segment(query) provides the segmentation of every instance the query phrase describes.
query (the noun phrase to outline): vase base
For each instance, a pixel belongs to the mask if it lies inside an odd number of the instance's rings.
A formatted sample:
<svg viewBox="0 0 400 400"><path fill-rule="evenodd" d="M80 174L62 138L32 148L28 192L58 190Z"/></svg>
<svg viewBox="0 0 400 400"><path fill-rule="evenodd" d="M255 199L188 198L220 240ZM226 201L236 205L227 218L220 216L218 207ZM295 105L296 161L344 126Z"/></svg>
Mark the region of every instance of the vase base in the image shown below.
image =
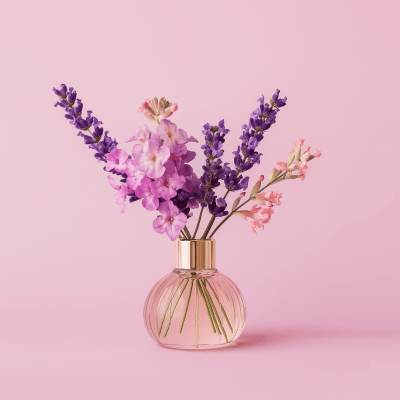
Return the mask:
<svg viewBox="0 0 400 400"><path fill-rule="evenodd" d="M157 343L162 347L178 350L212 350L230 347L233 347L237 345L237 341L233 341L233 342L224 343L220 344L199 344L198 346L192 345L185 345L169 344Z"/></svg>

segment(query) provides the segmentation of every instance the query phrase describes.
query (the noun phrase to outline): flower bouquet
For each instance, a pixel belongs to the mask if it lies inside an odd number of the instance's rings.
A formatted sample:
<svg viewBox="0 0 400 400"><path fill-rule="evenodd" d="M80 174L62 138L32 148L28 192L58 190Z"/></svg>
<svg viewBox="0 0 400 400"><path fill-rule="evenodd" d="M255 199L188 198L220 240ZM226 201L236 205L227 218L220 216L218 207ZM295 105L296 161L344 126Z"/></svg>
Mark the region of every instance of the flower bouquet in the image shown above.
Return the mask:
<svg viewBox="0 0 400 400"><path fill-rule="evenodd" d="M178 104L168 102L165 98L146 100L137 110L155 125L154 129L146 126L139 128L126 142L134 142L131 154L126 153L102 126L101 122L88 110L86 118L82 114L83 106L74 89L62 84L60 89L52 89L59 98L55 105L64 108L66 119L74 126L89 148L95 151L94 158L106 165L102 168L110 174L106 177L115 192L115 202L122 207L121 212L126 211L126 202L134 203L140 200L144 209L157 212L152 226L157 233L166 234L175 244L176 268L153 287L146 301L144 315L147 330L157 343L174 348L206 348L222 346L232 343L241 335L245 320L245 307L243 297L235 284L215 268L215 235L226 221L234 215L247 221L254 236L270 220L276 206L281 205L282 194L276 191L264 191L270 186L285 180L304 179L308 170L308 162L322 155L317 149L312 156L309 147L303 149L304 139L295 141L287 161L278 161L266 180L262 174L245 199L250 177L243 175L261 161L261 154L257 150L266 133L276 121L278 113L286 104L287 98L281 98L279 89L267 103L262 95L258 100L260 106L252 112L248 124L243 125L239 144L233 158L233 165L222 160L224 143L229 131L222 120L216 125L205 124L203 128L204 139L201 148L205 158L201 176L197 175L190 164L197 154L187 148L198 140L169 120L178 109ZM197 221L193 232L188 231L187 222L197 213ZM209 220L203 233L199 231L201 221L205 216L205 209ZM229 211L226 198L233 192L238 192ZM224 192L219 195L215 192L220 185ZM251 208L243 209L250 202Z"/></svg>

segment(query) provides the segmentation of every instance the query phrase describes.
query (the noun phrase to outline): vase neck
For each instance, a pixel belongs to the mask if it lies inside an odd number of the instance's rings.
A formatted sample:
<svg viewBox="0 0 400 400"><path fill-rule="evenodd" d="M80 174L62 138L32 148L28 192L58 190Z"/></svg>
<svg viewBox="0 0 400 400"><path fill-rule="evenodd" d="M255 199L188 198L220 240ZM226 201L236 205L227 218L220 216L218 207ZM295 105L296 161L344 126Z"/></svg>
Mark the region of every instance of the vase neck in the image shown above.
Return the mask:
<svg viewBox="0 0 400 400"><path fill-rule="evenodd" d="M185 240L177 239L175 242L175 268L191 270L207 270L216 269L215 261L216 249L216 244L215 239L197 239Z"/></svg>

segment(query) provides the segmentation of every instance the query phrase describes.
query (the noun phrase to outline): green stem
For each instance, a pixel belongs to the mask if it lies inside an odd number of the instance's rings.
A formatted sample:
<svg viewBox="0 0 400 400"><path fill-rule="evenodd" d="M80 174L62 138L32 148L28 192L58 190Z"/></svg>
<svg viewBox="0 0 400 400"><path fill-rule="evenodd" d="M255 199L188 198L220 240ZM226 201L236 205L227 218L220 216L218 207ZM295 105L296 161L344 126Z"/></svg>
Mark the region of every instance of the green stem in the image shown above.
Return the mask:
<svg viewBox="0 0 400 400"><path fill-rule="evenodd" d="M185 224L184 230L186 234L187 238L188 239L190 240L191 239L191 235L186 225Z"/></svg>
<svg viewBox="0 0 400 400"><path fill-rule="evenodd" d="M201 238L202 239L206 239L206 237L208 234L216 218L216 217L217 216L213 215L208 224L206 229Z"/></svg>
<svg viewBox="0 0 400 400"><path fill-rule="evenodd" d="M163 317L159 330L158 335L160 336L163 324L165 320L167 312L177 291L182 283L184 279L183 278L177 286L168 304Z"/></svg>
<svg viewBox="0 0 400 400"><path fill-rule="evenodd" d="M202 288L200 284L199 289L200 293L206 305L207 311L211 324L212 328L214 333L216 333L216 328L215 330L214 322L212 316L210 312L210 308L207 297L205 296Z"/></svg>
<svg viewBox="0 0 400 400"><path fill-rule="evenodd" d="M184 314L181 325L179 334L180 333L182 333L184 323L186 318L189 305L192 292L194 280L192 278L188 297L186 306Z"/></svg>
<svg viewBox="0 0 400 400"><path fill-rule="evenodd" d="M230 190L227 190L226 194L224 195L223 199L226 199L227 195L229 194Z"/></svg>
<svg viewBox="0 0 400 400"><path fill-rule="evenodd" d="M204 289L202 287L202 282L200 279L199 283L201 284L198 286L202 289L207 306L209 309L210 317L214 325L215 326L214 331L215 334L215 328L216 328L217 331L219 335L221 335L221 331L220 331L218 323L211 305L210 301L205 293Z"/></svg>
<svg viewBox="0 0 400 400"><path fill-rule="evenodd" d="M196 311L195 324L196 328L195 337L195 347L197 348L199 344L198 345L199 335L199 304L198 293L199 283L197 278L196 281L196 297L195 301L196 305Z"/></svg>
<svg viewBox="0 0 400 400"><path fill-rule="evenodd" d="M197 232L199 228L202 216L204 209L203 207L202 207L200 212L198 221L193 235L193 239L197 238L196 237Z"/></svg>
<svg viewBox="0 0 400 400"><path fill-rule="evenodd" d="M217 300L220 307L230 329L233 334L233 329L231 325L227 315L224 309L224 308L219 300L219 299L214 289L210 283L209 285L214 295ZM207 282L206 278L205 280L204 278L204 286L206 286Z"/></svg>
<svg viewBox="0 0 400 400"><path fill-rule="evenodd" d="M185 285L184 285L178 298L171 314L170 317L168 325L164 333L163 337L165 338L169 330L174 313L176 308L185 289L189 282L189 279L187 279Z"/></svg>
<svg viewBox="0 0 400 400"><path fill-rule="evenodd" d="M211 306L217 319L221 329L224 335L225 339L227 343L229 342L224 328L220 318L213 301L210 294L207 289L208 288L204 287L204 293L208 296L210 303L211 301Z"/></svg>

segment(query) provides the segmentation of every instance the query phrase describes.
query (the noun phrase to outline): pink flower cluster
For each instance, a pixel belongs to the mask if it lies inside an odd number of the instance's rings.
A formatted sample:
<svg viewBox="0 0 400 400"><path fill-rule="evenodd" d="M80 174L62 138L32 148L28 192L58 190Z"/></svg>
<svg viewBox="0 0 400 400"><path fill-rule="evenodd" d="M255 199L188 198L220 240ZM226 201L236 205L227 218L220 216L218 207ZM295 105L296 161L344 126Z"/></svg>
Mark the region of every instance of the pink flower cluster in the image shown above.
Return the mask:
<svg viewBox="0 0 400 400"><path fill-rule="evenodd" d="M121 213L126 209L125 202L128 195L133 193L138 198L143 199L142 204L145 209L150 211L157 210L162 214L152 224L157 233L166 233L171 240L175 240L187 222L187 216L170 200L176 196L179 188L191 193L200 182L188 162L194 159L196 153L188 150L186 144L190 142L198 142L192 137L188 138L187 133L168 120L163 119L155 132L151 132L148 127L138 128L135 134L127 142L137 141L133 147L131 157L123 149L117 149L105 155L107 161L106 170L116 172L126 177L126 184L117 185L112 177L107 176L111 186L119 192L115 195L115 202L123 206ZM197 208L199 203L191 199L188 205L191 208Z"/></svg>
<svg viewBox="0 0 400 400"><path fill-rule="evenodd" d="M308 167L307 162L315 158L319 158L321 156L321 152L317 149L313 155L310 154L310 147L307 147L303 153L301 153L303 144L304 144L304 139L299 139L301 140L293 142L293 147L290 152L290 156L287 163L281 161L277 162L276 166L270 174L269 181L271 181L277 177L282 171L286 171L286 175L285 178L290 179L294 179L299 178L303 181L305 179L305 175L308 171Z"/></svg>
<svg viewBox="0 0 400 400"><path fill-rule="evenodd" d="M304 143L304 138L297 141L293 142L293 149L291 150L289 159L287 163L282 161L277 162L276 166L272 171L269 177L270 184L279 180L300 178L301 180L305 180L305 175L308 171L307 162L313 159L321 157L321 152L317 149L313 156L310 153L310 147L307 147L305 151L301 154L301 150ZM256 184L252 193L256 193L250 198L257 203L250 210L236 211L234 215L247 220L254 235L256 235L256 227L264 229L264 224L268 223L274 211L272 208L275 205L281 205L280 201L282 194L278 192L272 191L268 193L257 193L262 181L264 180L263 174ZM267 207L263 208L259 205Z"/></svg>
<svg viewBox="0 0 400 400"><path fill-rule="evenodd" d="M149 119L158 123L162 120L167 118L171 116L174 112L178 110L178 106L176 103L170 104L163 96L159 101L156 96L153 100L145 99L145 102L136 110L140 113L143 113L144 116Z"/></svg>
<svg viewBox="0 0 400 400"><path fill-rule="evenodd" d="M257 193L251 198L259 205L255 205L249 210L237 211L233 214L248 221L252 232L255 235L257 235L256 228L260 228L264 229L264 225L269 222L274 211L272 208L275 205L281 205L280 199L282 198L282 194L276 191L272 191L267 193L263 192L261 193ZM264 208L260 206L266 206Z"/></svg>

